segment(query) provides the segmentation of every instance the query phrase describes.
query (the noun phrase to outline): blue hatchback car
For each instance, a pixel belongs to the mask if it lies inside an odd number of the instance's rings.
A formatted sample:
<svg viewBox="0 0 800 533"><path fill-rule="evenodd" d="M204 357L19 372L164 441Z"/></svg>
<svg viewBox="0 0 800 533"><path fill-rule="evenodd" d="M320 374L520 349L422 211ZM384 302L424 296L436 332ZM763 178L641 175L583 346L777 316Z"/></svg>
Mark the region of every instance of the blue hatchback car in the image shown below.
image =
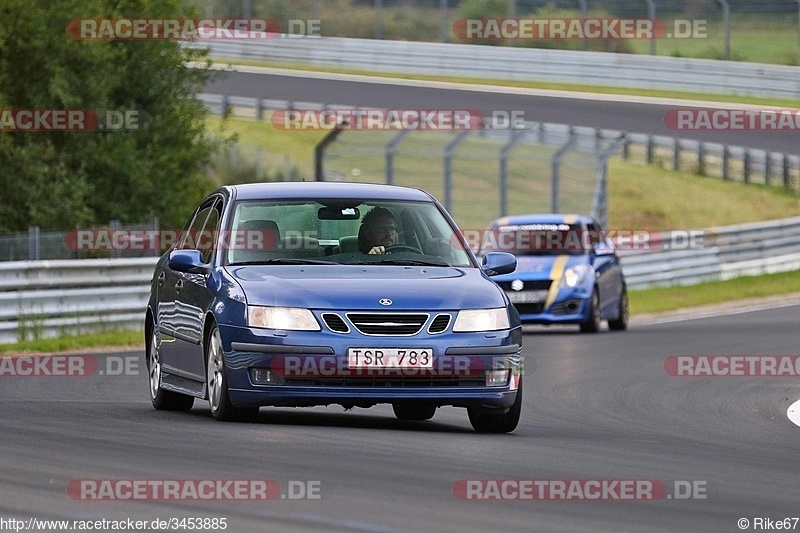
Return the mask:
<svg viewBox="0 0 800 533"><path fill-rule="evenodd" d="M481 253L494 250L505 250L517 256L517 268L515 272L493 278L506 293L517 309L523 323L542 324L578 324L582 332L598 332L602 320L607 320L610 330L626 330L629 317L627 287L616 250L597 221L587 216L552 214L531 214L500 218L491 223L481 242Z"/></svg>
<svg viewBox="0 0 800 533"><path fill-rule="evenodd" d="M251 419L261 406L310 406L339 404L347 408L391 404L398 419L429 420L439 406L465 407L476 432L510 432L517 426L522 403L521 323L517 312L503 291L488 276L513 273L517 259L509 253L488 253L479 263L449 215L433 197L418 189L379 185L309 182L224 186L207 197L196 209L173 248L163 255L156 266L146 316L147 361L152 405L161 410L189 410L196 399L208 399L212 416L219 420Z"/></svg>

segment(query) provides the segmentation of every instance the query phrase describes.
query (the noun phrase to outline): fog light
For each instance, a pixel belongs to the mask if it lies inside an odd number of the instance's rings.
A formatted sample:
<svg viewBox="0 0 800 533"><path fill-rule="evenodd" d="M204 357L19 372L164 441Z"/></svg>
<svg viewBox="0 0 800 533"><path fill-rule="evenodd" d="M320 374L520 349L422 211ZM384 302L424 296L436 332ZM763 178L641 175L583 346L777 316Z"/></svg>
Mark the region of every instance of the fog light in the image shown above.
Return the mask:
<svg viewBox="0 0 800 533"><path fill-rule="evenodd" d="M250 374L251 380L254 384L263 385L281 385L285 383L283 377L278 375L273 371L269 369L257 368L250 368Z"/></svg>
<svg viewBox="0 0 800 533"><path fill-rule="evenodd" d="M492 387L503 386L507 384L509 373L509 369L502 369L500 370L490 370L486 371L486 387Z"/></svg>

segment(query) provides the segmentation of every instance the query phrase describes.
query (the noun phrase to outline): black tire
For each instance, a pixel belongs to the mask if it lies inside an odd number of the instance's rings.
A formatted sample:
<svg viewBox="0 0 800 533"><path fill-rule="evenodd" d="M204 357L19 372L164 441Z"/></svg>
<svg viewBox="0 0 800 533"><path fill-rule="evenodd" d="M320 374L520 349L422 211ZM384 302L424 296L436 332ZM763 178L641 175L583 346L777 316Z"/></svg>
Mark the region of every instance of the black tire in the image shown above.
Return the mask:
<svg viewBox="0 0 800 533"><path fill-rule="evenodd" d="M435 414L437 407L429 405L403 404L393 404L393 410L397 419L407 421L423 421L431 419Z"/></svg>
<svg viewBox="0 0 800 533"><path fill-rule="evenodd" d="M205 351L207 362L207 370L206 375L209 404L212 416L219 421L251 421L256 418L259 411L259 407L249 407L243 408L234 406L230 400L221 340L218 328L214 326L210 332L205 345Z"/></svg>
<svg viewBox="0 0 800 533"><path fill-rule="evenodd" d="M624 284L620 298L619 309L619 314L617 319L611 320L608 321L609 329L615 331L623 331L627 329L629 321L629 313L627 288Z"/></svg>
<svg viewBox="0 0 800 533"><path fill-rule="evenodd" d="M584 333L595 333L599 331L601 326L601 322L599 302L599 296L596 286L593 291L589 313L589 318L584 322L580 324L580 331Z"/></svg>
<svg viewBox="0 0 800 533"><path fill-rule="evenodd" d="M158 338L155 325L151 323L147 330L148 340L146 346L146 353L151 403L155 409L167 411L188 411L192 408L194 401L193 397L165 390L161 386L161 368L160 357L158 349Z"/></svg>
<svg viewBox="0 0 800 533"><path fill-rule="evenodd" d="M520 418L523 394L523 381L520 380L515 401L509 411L503 414L498 414L482 413L472 408L468 408L468 414L470 422L474 430L479 433L508 433L513 431L517 426Z"/></svg>

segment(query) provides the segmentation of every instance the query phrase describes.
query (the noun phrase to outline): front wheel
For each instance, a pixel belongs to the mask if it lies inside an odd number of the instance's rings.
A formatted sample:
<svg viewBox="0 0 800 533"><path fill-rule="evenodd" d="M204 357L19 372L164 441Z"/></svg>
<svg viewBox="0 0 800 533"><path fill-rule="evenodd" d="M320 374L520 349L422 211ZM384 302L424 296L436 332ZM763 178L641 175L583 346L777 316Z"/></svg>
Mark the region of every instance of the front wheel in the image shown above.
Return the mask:
<svg viewBox="0 0 800 533"><path fill-rule="evenodd" d="M210 333L206 347L207 365L207 379L209 403L212 416L219 421L237 421L250 420L256 417L259 407L238 408L231 403L228 390L228 385L224 362L224 357L222 343L218 328L215 326Z"/></svg>
<svg viewBox="0 0 800 533"><path fill-rule="evenodd" d="M476 409L468 408L468 414L471 425L476 432L483 433L508 433L512 431L517 427L520 417L522 404L523 390L523 381L520 379L515 402L509 410L503 414L489 414L480 412Z"/></svg>
<svg viewBox="0 0 800 533"><path fill-rule="evenodd" d="M584 333L595 333L599 331L601 326L600 305L598 292L596 288L593 290L588 319L580 324L580 331Z"/></svg>
<svg viewBox="0 0 800 533"><path fill-rule="evenodd" d="M619 307L619 314L617 319L608 321L609 329L616 331L622 331L627 329L629 321L629 306L627 289L624 285L620 298Z"/></svg>
<svg viewBox="0 0 800 533"><path fill-rule="evenodd" d="M155 325L151 323L147 354L150 396L153 407L158 410L175 411L188 411L192 408L194 401L193 397L165 390L161 386L162 372L161 361L158 346L158 339Z"/></svg>

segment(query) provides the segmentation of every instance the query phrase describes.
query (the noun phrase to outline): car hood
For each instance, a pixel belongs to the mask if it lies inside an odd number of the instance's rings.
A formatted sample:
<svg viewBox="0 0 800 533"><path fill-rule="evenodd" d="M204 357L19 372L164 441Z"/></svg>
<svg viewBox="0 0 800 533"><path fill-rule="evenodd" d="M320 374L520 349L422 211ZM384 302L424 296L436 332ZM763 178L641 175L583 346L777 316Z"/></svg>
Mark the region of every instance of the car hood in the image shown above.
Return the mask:
<svg viewBox="0 0 800 533"><path fill-rule="evenodd" d="M476 268L429 267L411 266L315 265L294 266L282 265L226 266L228 271L242 287L249 305L300 307L315 309L450 310L476 308L503 307L505 303L501 291ZM391 300L391 305L380 305L382 298Z"/></svg>
<svg viewBox="0 0 800 533"><path fill-rule="evenodd" d="M555 265L563 269L588 262L587 256L583 255L534 255L532 256L517 256L517 268L513 273L493 278L496 282L512 281L516 279L520 279L524 281L533 280L544 280L551 279L551 274ZM555 273L557 278L560 273Z"/></svg>

